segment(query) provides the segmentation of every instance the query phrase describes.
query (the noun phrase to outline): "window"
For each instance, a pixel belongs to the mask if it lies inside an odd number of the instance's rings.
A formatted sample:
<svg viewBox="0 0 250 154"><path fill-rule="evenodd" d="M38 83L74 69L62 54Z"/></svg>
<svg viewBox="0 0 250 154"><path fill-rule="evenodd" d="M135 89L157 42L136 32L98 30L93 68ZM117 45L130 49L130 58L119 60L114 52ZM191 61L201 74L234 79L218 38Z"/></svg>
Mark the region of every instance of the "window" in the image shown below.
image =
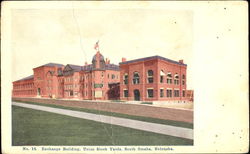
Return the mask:
<svg viewBox="0 0 250 154"><path fill-rule="evenodd" d="M174 97L179 97L179 90L174 90Z"/></svg>
<svg viewBox="0 0 250 154"><path fill-rule="evenodd" d="M152 70L148 70L148 75L147 73L148 77L148 83L153 83L153 71Z"/></svg>
<svg viewBox="0 0 250 154"><path fill-rule="evenodd" d="M112 75L112 79L115 79L115 75L113 73Z"/></svg>
<svg viewBox="0 0 250 154"><path fill-rule="evenodd" d="M124 90L124 97L128 97L128 90Z"/></svg>
<svg viewBox="0 0 250 154"><path fill-rule="evenodd" d="M163 83L163 76L160 76L160 83Z"/></svg>
<svg viewBox="0 0 250 154"><path fill-rule="evenodd" d="M167 97L172 97L172 90L168 89L167 90Z"/></svg>
<svg viewBox="0 0 250 154"><path fill-rule="evenodd" d="M148 96L148 98L153 98L153 89L149 89L147 90Z"/></svg>
<svg viewBox="0 0 250 154"><path fill-rule="evenodd" d="M182 78L182 85L185 85L185 75L183 73Z"/></svg>
<svg viewBox="0 0 250 154"><path fill-rule="evenodd" d="M167 82L168 84L172 84L172 74L169 72L167 75Z"/></svg>
<svg viewBox="0 0 250 154"><path fill-rule="evenodd" d="M164 89L160 89L160 97L164 97Z"/></svg>
<svg viewBox="0 0 250 154"><path fill-rule="evenodd" d="M109 74L107 76L109 79Z"/></svg>
<svg viewBox="0 0 250 154"><path fill-rule="evenodd" d="M176 72L174 79L174 84L177 85L179 84L179 76Z"/></svg>
<svg viewBox="0 0 250 154"><path fill-rule="evenodd" d="M138 72L134 72L133 77L133 84L139 84L140 83L140 79L139 74Z"/></svg>
<svg viewBox="0 0 250 154"><path fill-rule="evenodd" d="M185 91L183 89L182 93L182 96L185 97Z"/></svg>
<svg viewBox="0 0 250 154"><path fill-rule="evenodd" d="M73 91L71 89L70 94L70 96L73 96Z"/></svg>
<svg viewBox="0 0 250 154"><path fill-rule="evenodd" d="M160 83L161 83L165 82L163 81L164 79L164 75L165 75L163 71L164 70L161 70L160 75Z"/></svg>
<svg viewBox="0 0 250 154"><path fill-rule="evenodd" d="M124 84L128 84L128 74L125 74L124 77Z"/></svg>

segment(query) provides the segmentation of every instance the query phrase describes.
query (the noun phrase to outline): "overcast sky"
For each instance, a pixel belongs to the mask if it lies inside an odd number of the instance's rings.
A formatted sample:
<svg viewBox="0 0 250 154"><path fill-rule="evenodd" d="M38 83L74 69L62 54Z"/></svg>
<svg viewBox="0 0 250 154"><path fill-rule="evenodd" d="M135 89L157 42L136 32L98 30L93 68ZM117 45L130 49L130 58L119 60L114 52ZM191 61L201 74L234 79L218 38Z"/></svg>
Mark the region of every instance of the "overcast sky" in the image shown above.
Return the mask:
<svg viewBox="0 0 250 154"><path fill-rule="evenodd" d="M187 73L188 87L192 86L191 72L193 52L192 53L193 23L193 15L191 11L179 11L159 9L106 9L108 8L100 9L90 8L92 9L17 9L12 11L12 21L11 37L12 45L12 80L16 80L29 75L33 73L32 68L51 62L65 64L69 64L84 65L86 60L89 64L95 52L94 47L95 42L99 40L100 51L105 57L110 59L111 63L117 64L121 62L121 58L124 57L128 60L150 56L158 55L175 60L184 59L184 63L188 65Z"/></svg>

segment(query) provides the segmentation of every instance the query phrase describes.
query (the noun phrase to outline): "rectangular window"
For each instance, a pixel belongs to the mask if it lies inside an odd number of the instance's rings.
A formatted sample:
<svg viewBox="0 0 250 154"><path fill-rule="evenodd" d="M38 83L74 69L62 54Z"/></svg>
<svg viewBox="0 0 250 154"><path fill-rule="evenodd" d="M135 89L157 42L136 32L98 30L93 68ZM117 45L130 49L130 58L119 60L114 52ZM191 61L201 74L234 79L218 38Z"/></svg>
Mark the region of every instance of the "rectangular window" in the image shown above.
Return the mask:
<svg viewBox="0 0 250 154"><path fill-rule="evenodd" d="M140 83L140 79L138 78L134 78L133 80L133 84L139 84Z"/></svg>
<svg viewBox="0 0 250 154"><path fill-rule="evenodd" d="M172 90L168 89L167 90L167 97L172 97Z"/></svg>
<svg viewBox="0 0 250 154"><path fill-rule="evenodd" d="M128 90L124 90L124 97L128 97Z"/></svg>
<svg viewBox="0 0 250 154"><path fill-rule="evenodd" d="M124 84L128 84L128 75L125 75L124 78Z"/></svg>
<svg viewBox="0 0 250 154"><path fill-rule="evenodd" d="M182 84L183 85L185 85L185 81L183 79Z"/></svg>
<svg viewBox="0 0 250 154"><path fill-rule="evenodd" d="M164 97L164 89L160 89L160 97Z"/></svg>
<svg viewBox="0 0 250 154"><path fill-rule="evenodd" d="M179 80L175 79L174 82L175 85L179 85Z"/></svg>
<svg viewBox="0 0 250 154"><path fill-rule="evenodd" d="M182 96L185 97L185 91L183 89L182 93Z"/></svg>
<svg viewBox="0 0 250 154"><path fill-rule="evenodd" d="M179 90L174 90L174 97L179 97Z"/></svg>
<svg viewBox="0 0 250 154"><path fill-rule="evenodd" d="M112 75L112 79L115 79L115 75L113 73Z"/></svg>
<svg viewBox="0 0 250 154"><path fill-rule="evenodd" d="M148 77L148 83L153 83L153 77Z"/></svg>
<svg viewBox="0 0 250 154"><path fill-rule="evenodd" d="M172 84L172 79L168 78L167 81L168 84Z"/></svg>
<svg viewBox="0 0 250 154"><path fill-rule="evenodd" d="M149 89L147 90L148 96L148 98L153 98L153 89Z"/></svg>
<svg viewBox="0 0 250 154"><path fill-rule="evenodd" d="M160 76L160 83L163 83L163 76Z"/></svg>

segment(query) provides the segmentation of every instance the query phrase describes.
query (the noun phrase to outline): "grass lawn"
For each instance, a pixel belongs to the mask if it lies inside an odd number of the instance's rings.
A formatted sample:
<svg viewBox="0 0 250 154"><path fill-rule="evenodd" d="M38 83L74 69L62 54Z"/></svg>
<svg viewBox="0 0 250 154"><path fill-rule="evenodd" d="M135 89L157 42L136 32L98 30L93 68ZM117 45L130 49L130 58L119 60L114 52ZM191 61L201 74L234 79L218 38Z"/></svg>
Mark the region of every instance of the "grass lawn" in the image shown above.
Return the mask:
<svg viewBox="0 0 250 154"><path fill-rule="evenodd" d="M12 146L31 145L193 145L193 140L175 137L137 130L129 128L96 122L57 114L14 106L12 106Z"/></svg>
<svg viewBox="0 0 250 154"><path fill-rule="evenodd" d="M130 115L119 113L103 111L98 110L90 109L75 107L70 107L58 105L50 104L41 103L33 102L24 102L22 103L27 103L31 104L40 105L46 106L59 108L72 110L85 112L97 114L112 116L117 117L132 119L137 120L149 122L163 124L175 126L180 127L189 128L193 129L193 124L191 123L183 122L179 121L167 120L160 119L147 117L138 116ZM23 102L21 101L14 101L17 102Z"/></svg>

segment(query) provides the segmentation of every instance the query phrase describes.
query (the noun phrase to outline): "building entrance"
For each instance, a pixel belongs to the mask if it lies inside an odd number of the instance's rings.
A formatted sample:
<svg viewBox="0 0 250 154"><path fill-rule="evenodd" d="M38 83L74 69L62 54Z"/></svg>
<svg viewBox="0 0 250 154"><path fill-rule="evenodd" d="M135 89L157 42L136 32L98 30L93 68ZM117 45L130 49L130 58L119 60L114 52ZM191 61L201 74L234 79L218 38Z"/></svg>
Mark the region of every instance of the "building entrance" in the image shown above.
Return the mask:
<svg viewBox="0 0 250 154"><path fill-rule="evenodd" d="M139 101L140 101L140 91L137 89L135 89L134 92L134 100Z"/></svg>
<svg viewBox="0 0 250 154"><path fill-rule="evenodd" d="M39 87L37 90L37 95L40 96L41 95L41 91Z"/></svg>

